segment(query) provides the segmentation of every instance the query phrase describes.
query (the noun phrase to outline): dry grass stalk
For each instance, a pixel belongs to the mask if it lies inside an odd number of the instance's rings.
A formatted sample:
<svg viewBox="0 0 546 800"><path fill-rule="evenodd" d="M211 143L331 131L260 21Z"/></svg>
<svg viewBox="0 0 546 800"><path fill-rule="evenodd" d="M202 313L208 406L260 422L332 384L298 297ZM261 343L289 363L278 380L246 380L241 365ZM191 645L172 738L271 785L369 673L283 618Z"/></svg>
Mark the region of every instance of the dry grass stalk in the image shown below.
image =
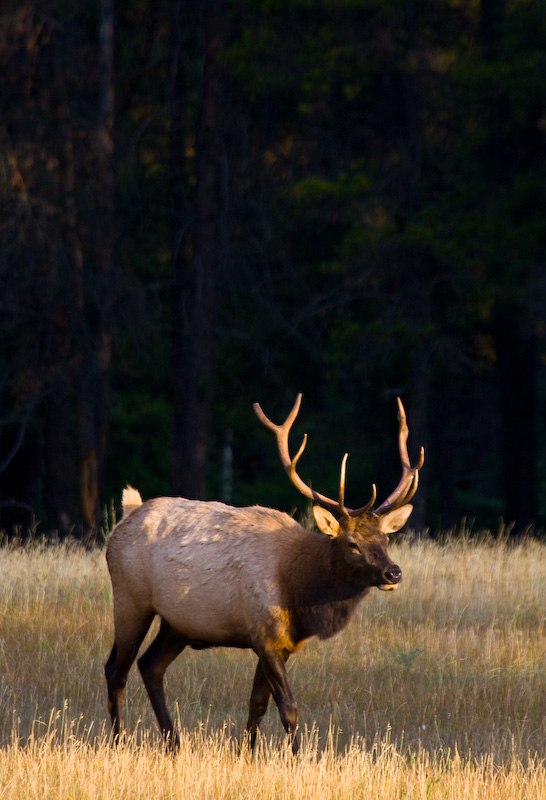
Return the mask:
<svg viewBox="0 0 546 800"><path fill-rule="evenodd" d="M546 798L545 744L546 664L546 546L532 541L516 547L465 538L441 544L401 541L391 552L404 571L404 581L398 591L385 596L378 592L365 601L357 619L335 639L307 644L289 667L303 722L312 728L304 738L303 755L294 761L287 755L274 709L269 712L256 760L239 753L238 739L243 728L255 658L249 653L225 650L184 653L171 669L166 690L181 721L182 751L176 758L166 757L155 733L155 725L136 670L129 679L128 742L116 750L108 744L103 667L111 642L111 594L102 552L66 547L0 548L0 701L0 784L4 797L153 797L191 796L197 798L369 797L394 798Z"/></svg>

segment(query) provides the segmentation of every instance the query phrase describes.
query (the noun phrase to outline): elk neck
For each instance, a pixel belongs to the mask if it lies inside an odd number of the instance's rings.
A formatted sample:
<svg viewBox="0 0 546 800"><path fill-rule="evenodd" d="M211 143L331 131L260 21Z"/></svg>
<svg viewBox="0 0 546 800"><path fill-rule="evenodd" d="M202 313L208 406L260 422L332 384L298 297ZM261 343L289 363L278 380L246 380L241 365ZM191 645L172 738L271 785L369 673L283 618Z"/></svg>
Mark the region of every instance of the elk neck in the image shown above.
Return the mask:
<svg viewBox="0 0 546 800"><path fill-rule="evenodd" d="M349 621L358 604L371 587L350 581L338 541L322 535L305 531L307 535L294 544L294 551L289 565L285 565L281 579L286 603L292 622L294 641L300 641L315 635L322 639L329 638L344 628Z"/></svg>

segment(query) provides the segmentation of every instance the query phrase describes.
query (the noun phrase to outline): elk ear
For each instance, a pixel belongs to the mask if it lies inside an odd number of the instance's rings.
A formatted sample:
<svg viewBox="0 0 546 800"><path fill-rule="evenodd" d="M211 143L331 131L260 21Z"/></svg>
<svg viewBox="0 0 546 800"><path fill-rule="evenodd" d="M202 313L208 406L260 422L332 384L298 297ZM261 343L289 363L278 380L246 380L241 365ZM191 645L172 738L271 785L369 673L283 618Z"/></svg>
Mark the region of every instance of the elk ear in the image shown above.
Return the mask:
<svg viewBox="0 0 546 800"><path fill-rule="evenodd" d="M313 512L316 523L321 532L329 536L334 538L338 536L340 531L340 527L338 522L330 512L320 506L315 505L313 508Z"/></svg>
<svg viewBox="0 0 546 800"><path fill-rule="evenodd" d="M407 521L413 509L412 504L407 504L380 517L380 530L386 534L392 533L398 531Z"/></svg>

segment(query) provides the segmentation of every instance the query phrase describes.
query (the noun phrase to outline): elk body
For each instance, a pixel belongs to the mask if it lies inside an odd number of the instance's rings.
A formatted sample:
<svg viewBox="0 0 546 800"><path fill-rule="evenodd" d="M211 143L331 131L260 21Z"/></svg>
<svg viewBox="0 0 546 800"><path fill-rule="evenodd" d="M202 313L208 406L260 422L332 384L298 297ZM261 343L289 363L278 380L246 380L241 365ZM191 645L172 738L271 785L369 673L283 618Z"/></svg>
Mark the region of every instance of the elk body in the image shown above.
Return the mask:
<svg viewBox="0 0 546 800"><path fill-rule="evenodd" d="M171 746L178 744L165 700L163 678L168 665L187 647L199 649L221 646L250 648L259 656L250 697L247 731L252 749L271 695L276 703L283 726L291 738L294 753L298 751L296 703L287 678L286 661L310 637L328 638L345 627L361 599L374 587L385 590L394 589L403 575L387 554L387 535L403 527L413 508L407 503L417 488L418 472L424 461L423 449L417 466L410 466L406 445L408 433L403 406L399 399L399 447L403 474L397 489L374 511L375 485L369 504L357 510L344 506L346 457L342 461L339 498L334 501L314 491L298 475L295 468L306 444L306 436L295 458L290 456L287 437L300 408L301 394L284 424L275 426L256 403L254 407L259 419L275 433L283 466L300 492L314 502L314 517L321 533L309 531L285 513L262 507L235 508L221 503L164 497L142 502L138 491L127 487L123 494L123 516L108 540L107 559L113 587L115 641L105 668L114 738L121 730L121 703L128 673L155 615L161 617L158 635L137 662L162 734Z"/></svg>

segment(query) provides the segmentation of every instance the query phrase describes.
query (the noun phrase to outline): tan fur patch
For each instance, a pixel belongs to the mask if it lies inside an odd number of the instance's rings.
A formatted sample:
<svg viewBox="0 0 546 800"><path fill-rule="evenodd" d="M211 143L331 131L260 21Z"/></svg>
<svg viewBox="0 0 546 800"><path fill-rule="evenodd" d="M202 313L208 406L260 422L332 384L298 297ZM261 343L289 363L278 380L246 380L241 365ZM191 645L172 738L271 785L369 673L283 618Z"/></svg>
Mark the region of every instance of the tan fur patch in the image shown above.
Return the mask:
<svg viewBox="0 0 546 800"><path fill-rule="evenodd" d="M279 652L284 650L289 653L294 653L299 647L293 640L290 634L291 622L290 612L287 610L278 606L270 606L268 610L270 618L267 624L262 630L262 641L267 642L269 648L275 651Z"/></svg>

